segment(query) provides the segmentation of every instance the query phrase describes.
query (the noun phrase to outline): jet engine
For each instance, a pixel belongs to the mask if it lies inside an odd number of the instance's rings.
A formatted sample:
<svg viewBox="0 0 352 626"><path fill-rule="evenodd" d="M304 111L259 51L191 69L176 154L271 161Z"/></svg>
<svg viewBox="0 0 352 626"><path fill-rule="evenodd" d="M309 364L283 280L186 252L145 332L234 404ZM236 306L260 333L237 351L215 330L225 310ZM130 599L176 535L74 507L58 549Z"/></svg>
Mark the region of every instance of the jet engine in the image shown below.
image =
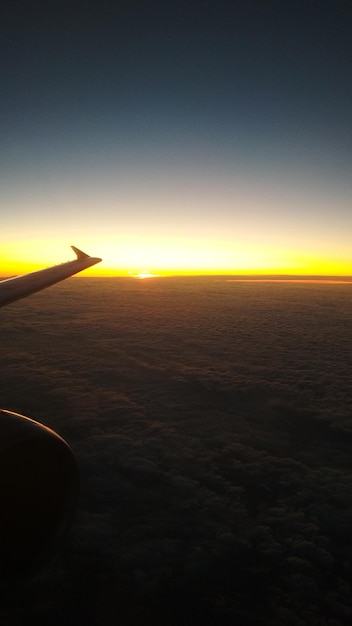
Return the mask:
<svg viewBox="0 0 352 626"><path fill-rule="evenodd" d="M22 415L5 410L0 410L0 500L1 504L0 521L0 578L4 581L18 580L32 573L49 558L72 521L78 495L78 473L77 464L72 451L66 442L51 429Z"/></svg>

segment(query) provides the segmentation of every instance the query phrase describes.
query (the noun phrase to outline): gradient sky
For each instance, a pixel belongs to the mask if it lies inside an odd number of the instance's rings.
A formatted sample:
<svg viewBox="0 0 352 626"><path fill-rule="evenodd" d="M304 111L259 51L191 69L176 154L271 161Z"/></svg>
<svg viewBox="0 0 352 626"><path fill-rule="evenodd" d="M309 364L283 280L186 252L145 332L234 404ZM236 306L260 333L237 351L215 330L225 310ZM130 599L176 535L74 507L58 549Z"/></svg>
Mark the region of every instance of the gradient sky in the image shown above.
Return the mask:
<svg viewBox="0 0 352 626"><path fill-rule="evenodd" d="M0 200L0 276L18 273L69 259L71 243L104 260L90 273L231 273L352 274L352 137L351 124L352 102L352 11L348 2L138 2L92 3L61 0L57 2L12 2L1 9Z"/></svg>

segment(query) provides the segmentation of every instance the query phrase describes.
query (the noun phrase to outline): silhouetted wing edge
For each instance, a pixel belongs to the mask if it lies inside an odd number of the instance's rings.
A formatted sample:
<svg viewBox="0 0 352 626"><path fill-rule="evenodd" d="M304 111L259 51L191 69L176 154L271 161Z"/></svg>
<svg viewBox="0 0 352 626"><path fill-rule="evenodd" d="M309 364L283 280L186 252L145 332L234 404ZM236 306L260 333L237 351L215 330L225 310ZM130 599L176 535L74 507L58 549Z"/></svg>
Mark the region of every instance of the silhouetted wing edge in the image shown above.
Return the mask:
<svg viewBox="0 0 352 626"><path fill-rule="evenodd" d="M103 259L91 257L74 246L71 246L77 257L75 260L71 261L23 275L0 281L0 307L11 303L46 288L71 276L100 262Z"/></svg>

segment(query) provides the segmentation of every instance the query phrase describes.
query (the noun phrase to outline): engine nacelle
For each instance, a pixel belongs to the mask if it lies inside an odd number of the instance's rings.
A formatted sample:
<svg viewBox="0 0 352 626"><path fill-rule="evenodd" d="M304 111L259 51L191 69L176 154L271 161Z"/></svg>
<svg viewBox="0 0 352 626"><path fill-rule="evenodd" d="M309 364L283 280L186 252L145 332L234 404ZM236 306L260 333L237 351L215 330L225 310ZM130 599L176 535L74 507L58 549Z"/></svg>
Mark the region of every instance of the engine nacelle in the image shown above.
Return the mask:
<svg viewBox="0 0 352 626"><path fill-rule="evenodd" d="M5 410L0 410L0 579L4 581L21 578L33 572L48 559L60 540L71 524L78 496L78 470L76 461L72 451L65 441L51 429L24 416Z"/></svg>

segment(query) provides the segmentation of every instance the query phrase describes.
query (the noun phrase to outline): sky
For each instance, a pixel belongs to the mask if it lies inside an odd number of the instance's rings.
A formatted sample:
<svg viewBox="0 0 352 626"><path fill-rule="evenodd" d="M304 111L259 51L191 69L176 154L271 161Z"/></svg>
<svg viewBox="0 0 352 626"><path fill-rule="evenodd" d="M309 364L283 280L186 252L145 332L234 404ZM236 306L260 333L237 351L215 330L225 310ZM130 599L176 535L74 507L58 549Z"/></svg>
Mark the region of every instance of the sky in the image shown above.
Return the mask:
<svg viewBox="0 0 352 626"><path fill-rule="evenodd" d="M0 193L0 275L7 276L71 259L71 243L104 260L86 275L180 274L295 274L352 275L352 186L350 172L352 160L351 9L348 2L143 2L90 3L64 0L57 2L5 2L1 8Z"/></svg>

